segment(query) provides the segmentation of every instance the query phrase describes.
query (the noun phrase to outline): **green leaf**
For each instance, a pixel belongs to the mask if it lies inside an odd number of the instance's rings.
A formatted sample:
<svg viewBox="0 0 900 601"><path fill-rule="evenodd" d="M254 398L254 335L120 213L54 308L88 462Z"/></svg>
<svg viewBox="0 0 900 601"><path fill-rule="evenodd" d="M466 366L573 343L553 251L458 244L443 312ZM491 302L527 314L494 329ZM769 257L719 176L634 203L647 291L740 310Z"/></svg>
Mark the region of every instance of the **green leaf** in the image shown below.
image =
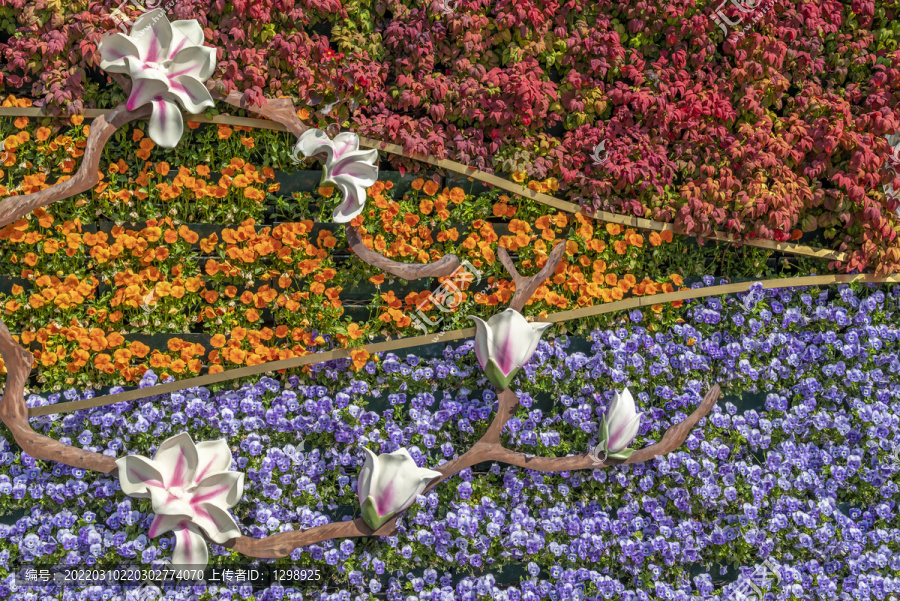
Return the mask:
<svg viewBox="0 0 900 601"><path fill-rule="evenodd" d="M395 512L392 512L384 516L380 516L377 511L373 498L370 495L363 503L361 507L363 520L368 526L374 530L376 530L392 518Z"/></svg>
<svg viewBox="0 0 900 601"><path fill-rule="evenodd" d="M484 370L486 376L491 383L501 391L509 387L509 385L518 371L518 368L513 370L508 376L505 376L493 358L490 358Z"/></svg>

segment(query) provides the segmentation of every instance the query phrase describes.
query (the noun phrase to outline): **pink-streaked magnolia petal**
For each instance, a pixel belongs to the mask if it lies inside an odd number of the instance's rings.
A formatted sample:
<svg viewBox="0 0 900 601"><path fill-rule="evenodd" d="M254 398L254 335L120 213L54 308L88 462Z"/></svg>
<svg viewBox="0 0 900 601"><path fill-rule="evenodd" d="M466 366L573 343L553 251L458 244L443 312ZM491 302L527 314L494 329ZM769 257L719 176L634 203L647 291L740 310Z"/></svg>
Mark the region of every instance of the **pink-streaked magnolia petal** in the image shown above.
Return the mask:
<svg viewBox="0 0 900 601"><path fill-rule="evenodd" d="M243 493L243 487L244 473L226 471L212 474L203 479L191 492L190 503L195 507L201 503L213 504L227 509L233 507L240 499Z"/></svg>
<svg viewBox="0 0 900 601"><path fill-rule="evenodd" d="M192 485L199 461L197 448L188 433L182 433L162 441L154 457L154 461L164 475L166 488L171 488L175 487L186 488Z"/></svg>
<svg viewBox="0 0 900 601"><path fill-rule="evenodd" d="M487 322L493 332L493 347L491 351L491 355L504 375L508 375L514 370L522 366L521 360L531 343L532 339L536 335L531 326L519 312L508 308L502 312L490 318Z"/></svg>
<svg viewBox="0 0 900 601"><path fill-rule="evenodd" d="M143 13L135 22L129 34L130 38L134 41L140 52L140 58L143 62L158 63L168 60L168 53L173 37L172 27L163 9L159 8Z"/></svg>
<svg viewBox="0 0 900 601"><path fill-rule="evenodd" d="M378 171L378 166L372 163L377 160L377 150L359 151L352 153L348 153L339 159L333 161L329 161L328 170L328 177L332 178L343 175L352 177L357 180L357 184L366 187L373 185L377 181Z"/></svg>
<svg viewBox="0 0 900 601"><path fill-rule="evenodd" d="M153 105L148 132L151 139L162 148L175 148L183 134L184 123L182 115L178 105L166 96L153 100Z"/></svg>
<svg viewBox="0 0 900 601"><path fill-rule="evenodd" d="M195 515L195 509L187 500L174 496L171 489L150 488L149 490L153 512L159 515L179 516L183 519L188 519L193 520Z"/></svg>
<svg viewBox="0 0 900 601"><path fill-rule="evenodd" d="M172 60L182 50L189 47L202 45L205 38L203 30L201 26L197 20L178 20L171 23L172 38L169 46L166 58Z"/></svg>
<svg viewBox="0 0 900 601"><path fill-rule="evenodd" d="M187 519L186 516L155 515L154 519L148 531L148 535L150 538L154 538L176 528Z"/></svg>
<svg viewBox="0 0 900 601"><path fill-rule="evenodd" d="M637 409L635 401L627 387L621 393L617 392L609 407L607 414L607 418L611 432L615 425L630 422L637 413Z"/></svg>
<svg viewBox="0 0 900 601"><path fill-rule="evenodd" d="M333 221L337 223L346 223L350 221L363 211L365 204L365 190L362 186L358 186L353 178L346 176L338 176L331 181L338 186L342 193L343 201L333 210Z"/></svg>
<svg viewBox="0 0 900 601"><path fill-rule="evenodd" d="M133 86L126 105L127 110L132 111L143 105L153 101L165 94L168 88L167 82L159 77L160 72L155 70L146 70L137 77L134 78ZM131 62L127 58L126 63Z"/></svg>
<svg viewBox="0 0 900 601"><path fill-rule="evenodd" d="M201 81L191 76L184 75L171 79L169 83L169 91L182 105L188 113L200 113L206 108L214 106L214 101L209 91Z"/></svg>
<svg viewBox="0 0 900 601"><path fill-rule="evenodd" d="M360 506L364 502L366 498L370 496L371 485L373 480L376 476L377 463L377 456L369 449L364 447L363 449L366 453L366 458L358 476L358 481L357 490Z"/></svg>
<svg viewBox="0 0 900 601"><path fill-rule="evenodd" d="M333 154L333 144L324 131L317 129L309 129L300 136L295 147L307 158L320 153L326 154L326 162L331 161Z"/></svg>
<svg viewBox="0 0 900 601"><path fill-rule="evenodd" d="M491 356L491 351L493 347L493 334L489 325L481 319L475 316L468 316L469 319L475 322L476 331L474 348L477 360L483 370L486 366Z"/></svg>
<svg viewBox="0 0 900 601"><path fill-rule="evenodd" d="M543 322L533 323L529 322L533 334L527 344L523 345L523 351L520 355L518 361L520 366L526 364L533 355L545 330L554 324L547 322Z"/></svg>
<svg viewBox="0 0 900 601"><path fill-rule="evenodd" d="M193 523L204 532L209 539L220 544L224 543L230 539L237 537L241 535L239 527L233 517L225 510L213 504L203 503L196 507L195 517Z"/></svg>
<svg viewBox="0 0 900 601"><path fill-rule="evenodd" d="M431 480L442 474L433 470L418 467L406 449L402 448L392 453L379 455L376 461L379 465L370 486L370 494L374 499L377 513L382 516L404 509L415 500L416 496L422 492Z"/></svg>
<svg viewBox="0 0 900 601"><path fill-rule="evenodd" d="M225 471L229 469L232 463L232 452L225 439L219 439L214 441L204 441L196 444L198 459L198 465L195 473L194 484L198 483L206 477L215 473Z"/></svg>
<svg viewBox="0 0 900 601"><path fill-rule="evenodd" d="M337 134L332 141L333 147L333 155L335 159L341 158L345 153L357 151L359 148L359 136L356 134L347 132Z"/></svg>
<svg viewBox="0 0 900 601"><path fill-rule="evenodd" d="M216 62L216 53L214 48L202 46L190 46L180 51L172 61L168 68L168 74L173 78L187 75L203 81L209 78L215 70Z"/></svg>
<svg viewBox="0 0 900 601"><path fill-rule="evenodd" d="M128 73L129 69L124 59L131 58L135 60L139 60L139 50L137 45L128 37L121 33L106 34L101 40L99 44L99 49L101 57L100 68L111 73Z"/></svg>
<svg viewBox="0 0 900 601"><path fill-rule="evenodd" d="M607 445L607 449L611 454L620 452L629 446L636 436L640 426L640 420L643 412L634 416L630 421L614 424L610 424L609 431L609 437Z"/></svg>
<svg viewBox="0 0 900 601"><path fill-rule="evenodd" d="M191 568L204 570L208 563L208 554L207 543L197 527L190 524L185 523L175 529L175 542L172 559L173 565L184 569Z"/></svg>
<svg viewBox="0 0 900 601"><path fill-rule="evenodd" d="M137 498L150 498L150 488L162 490L164 486L164 477L159 466L153 461L145 457L137 455L129 455L116 460L120 482L124 494Z"/></svg>

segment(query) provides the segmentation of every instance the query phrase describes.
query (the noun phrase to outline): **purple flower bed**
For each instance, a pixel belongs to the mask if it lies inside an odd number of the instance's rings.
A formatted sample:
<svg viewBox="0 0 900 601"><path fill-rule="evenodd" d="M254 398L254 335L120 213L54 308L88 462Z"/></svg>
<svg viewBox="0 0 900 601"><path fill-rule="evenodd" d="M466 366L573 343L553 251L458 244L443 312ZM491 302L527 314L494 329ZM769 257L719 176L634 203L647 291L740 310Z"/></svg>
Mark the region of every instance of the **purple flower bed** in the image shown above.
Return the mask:
<svg viewBox="0 0 900 601"><path fill-rule="evenodd" d="M320 570L323 579L300 587L171 587L141 590L112 587L12 588L10 577L0 578L0 596L16 599L364 599L385 597L392 600L547 599L736 599L748 573L767 562L771 590L766 599L897 599L900 594L900 535L897 512L899 462L891 457L900 427L900 286L762 291L687 303L682 322L665 327L643 315L624 315L586 340L546 339L514 385L523 404L504 432L508 446L533 454L559 456L587 451L597 442L599 418L615 391L627 385L646 414L635 448L657 441L664 429L688 415L711 384L720 383L726 395L678 451L645 464L549 475L498 465L475 466L438 486L409 509L396 537L329 541L299 550L274 565ZM79 446L119 456L130 453L152 454L160 440L186 429L196 441L227 437L238 469L247 473L246 493L234 510L245 535L256 536L358 516L355 488L364 445L382 454L405 446L420 466L434 467L469 448L489 424L496 396L487 386L469 343L446 347L439 358L385 356L355 374L345 361L330 362L282 383L268 377L214 393L204 388L34 421L36 429ZM172 553L170 538L148 539L150 501L124 498L115 479L33 460L0 441L0 514L10 514L0 526L0 575L30 561L59 565L154 564ZM211 560L249 563L227 549L213 546ZM29 397L31 407L61 400L60 395ZM150 373L141 385L156 383Z"/></svg>

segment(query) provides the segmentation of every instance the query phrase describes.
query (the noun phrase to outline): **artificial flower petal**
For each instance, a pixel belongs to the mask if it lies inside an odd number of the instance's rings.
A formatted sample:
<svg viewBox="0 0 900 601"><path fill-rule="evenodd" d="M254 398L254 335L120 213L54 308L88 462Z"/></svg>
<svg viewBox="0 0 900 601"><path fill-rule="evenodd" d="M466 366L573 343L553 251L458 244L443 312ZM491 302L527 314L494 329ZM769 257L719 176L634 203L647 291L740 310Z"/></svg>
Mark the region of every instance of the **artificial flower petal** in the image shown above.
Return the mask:
<svg viewBox="0 0 900 601"><path fill-rule="evenodd" d="M144 457L136 455L129 455L116 460L121 487L126 495L137 498L150 498L149 487L164 488L164 477L159 467L152 461Z"/></svg>
<svg viewBox="0 0 900 601"><path fill-rule="evenodd" d="M194 479L195 472L199 461L197 449L188 433L181 433L168 439L161 443L154 457L154 463L159 466L163 474L167 488L175 487L184 488L190 486Z"/></svg>
<svg viewBox="0 0 900 601"><path fill-rule="evenodd" d="M129 35L134 40L140 52L140 59L146 63L155 63L167 60L168 55L167 50L171 44L173 35L171 25L163 9L159 8L144 13L136 19Z"/></svg>
<svg viewBox="0 0 900 601"><path fill-rule="evenodd" d="M244 473L224 471L209 475L199 482L192 490L192 503L211 503L226 508L231 508L238 502L243 493L243 485Z"/></svg>
<svg viewBox="0 0 900 601"><path fill-rule="evenodd" d="M153 105L148 132L152 140L164 148L174 148L182 136L184 127L183 118L177 104L164 97L153 100Z"/></svg>
<svg viewBox="0 0 900 601"><path fill-rule="evenodd" d="M161 515L157 514L148 531L148 535L150 538L154 538L176 528L187 519L183 516L175 515Z"/></svg>
<svg viewBox="0 0 900 601"><path fill-rule="evenodd" d="M204 46L192 46L184 49L177 54L169 66L168 75L173 78L184 76L190 76L196 78L202 82L209 78L215 70L216 62L216 58L215 49Z"/></svg>
<svg viewBox="0 0 900 601"><path fill-rule="evenodd" d="M202 27L196 19L189 20L180 20L171 22L172 39L167 50L167 58L173 60L178 53L186 48L202 46L205 36Z"/></svg>
<svg viewBox="0 0 900 601"><path fill-rule="evenodd" d="M198 459L198 464L194 480L195 486L206 477L215 473L224 471L229 469L233 459L231 450L227 442L223 439L212 441L204 441L196 444Z"/></svg>
<svg viewBox="0 0 900 601"><path fill-rule="evenodd" d="M128 73L129 69L124 59L127 58L139 59L139 50L136 44L128 37L121 33L114 33L105 37L99 46L101 57L100 68L112 73Z"/></svg>
<svg viewBox="0 0 900 601"><path fill-rule="evenodd" d="M208 563L208 554L207 543L198 529L186 522L175 528L175 543L172 558L173 565L183 569L194 568L198 569L205 568Z"/></svg>
<svg viewBox="0 0 900 601"><path fill-rule="evenodd" d="M209 91L203 83L194 77L187 75L176 77L170 82L169 90L171 94L179 100L187 112L196 114L201 112L205 109L214 106L214 101Z"/></svg>
<svg viewBox="0 0 900 601"><path fill-rule="evenodd" d="M240 536L240 530L235 520L227 511L216 505L209 503L201 503L195 507L195 517L192 523L196 524L206 535L209 539L217 543L221 544L233 538Z"/></svg>
<svg viewBox="0 0 900 601"><path fill-rule="evenodd" d="M165 82L155 76L157 72L146 72L144 78L135 80L126 105L127 110L132 111L140 107L161 97L167 91L167 86ZM127 64L130 59L126 59Z"/></svg>

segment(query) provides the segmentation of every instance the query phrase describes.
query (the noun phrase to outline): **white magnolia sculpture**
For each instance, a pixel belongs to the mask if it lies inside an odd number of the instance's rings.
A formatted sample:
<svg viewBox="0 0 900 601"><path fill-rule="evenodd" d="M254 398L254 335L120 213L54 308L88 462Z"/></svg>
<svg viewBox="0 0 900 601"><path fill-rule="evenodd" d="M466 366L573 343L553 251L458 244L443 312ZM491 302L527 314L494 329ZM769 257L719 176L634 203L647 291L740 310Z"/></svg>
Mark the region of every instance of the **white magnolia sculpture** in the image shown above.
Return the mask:
<svg viewBox="0 0 900 601"><path fill-rule="evenodd" d="M476 356L489 381L501 390L506 389L518 371L533 355L543 333L552 323L529 323L518 311L508 308L502 312L493 316L486 322L476 316L468 316L476 324L475 347Z"/></svg>
<svg viewBox="0 0 900 601"><path fill-rule="evenodd" d="M414 502L417 496L422 493L429 483L436 478L442 476L441 472L418 467L406 449L402 448L392 453L377 456L365 447L367 456L358 478L358 494L363 519L370 528L376 530L399 512L405 509Z"/></svg>
<svg viewBox="0 0 900 601"><path fill-rule="evenodd" d="M327 156L323 166L322 186L337 186L343 194L343 202L333 211L333 220L337 223L347 223L362 212L366 199L366 189L377 181L378 173L377 159L378 155L377 150L359 150L359 136L348 132L337 134L333 140L328 138L326 133L318 129L309 129L298 138L295 150L307 157L323 153Z"/></svg>
<svg viewBox="0 0 900 601"><path fill-rule="evenodd" d="M150 498L155 518L149 530L151 538L174 529L176 540L172 562L177 566L205 567L208 562L207 544L201 532L214 542L221 544L240 535L238 525L228 511L241 499L244 474L228 470L232 462L232 454L225 440L207 441L195 445L188 433L182 433L168 439L161 444L152 460L139 455L130 455L116 460L122 490L127 495L138 498Z"/></svg>
<svg viewBox="0 0 900 601"><path fill-rule="evenodd" d="M634 439L640 426L640 420L643 413L638 413L635 402L629 390L625 388L622 393L616 394L601 422L600 441L592 453L597 462L601 462L607 459L628 459L635 450L627 448Z"/></svg>
<svg viewBox="0 0 900 601"><path fill-rule="evenodd" d="M162 9L154 9L140 16L135 22L129 35L118 33L104 36L100 42L101 68L109 72L128 74L132 80L132 88L126 107L129 111L152 102L149 136L158 145L168 148L176 147L183 133L183 118L176 100L190 113L198 113L215 104L204 83L214 72L216 64L216 49L204 46L204 31L196 20L181 20L170 23Z"/></svg>

